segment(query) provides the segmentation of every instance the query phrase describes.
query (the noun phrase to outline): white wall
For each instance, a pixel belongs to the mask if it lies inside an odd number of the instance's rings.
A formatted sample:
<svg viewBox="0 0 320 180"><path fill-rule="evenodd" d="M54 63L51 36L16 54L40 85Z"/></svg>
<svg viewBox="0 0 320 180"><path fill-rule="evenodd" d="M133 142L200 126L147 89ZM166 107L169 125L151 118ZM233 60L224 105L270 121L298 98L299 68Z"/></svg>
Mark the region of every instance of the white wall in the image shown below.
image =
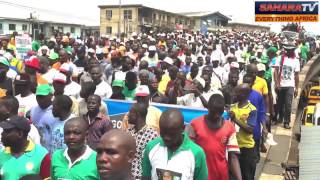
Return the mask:
<svg viewBox="0 0 320 180"><path fill-rule="evenodd" d="M28 33L28 31L30 27L29 23L27 21L25 22L16 21L6 20L0 20L0 24L2 24L2 30L0 30L0 34L11 34L15 31L16 31L20 34ZM14 30L9 30L9 24L16 24L16 29ZM23 31L22 28L22 26L23 24L27 25L27 30Z"/></svg>
<svg viewBox="0 0 320 180"><path fill-rule="evenodd" d="M31 26L30 26L28 21L26 20L25 22L10 20L1 20L0 18L0 24L2 24L2 30L0 30L0 35L11 34L15 31L11 30L9 30L9 24L16 24L16 31L20 34L28 33L29 29L31 29ZM65 33L70 32L71 35L76 38L81 36L81 26L74 25L56 24L46 24L44 28L44 30L47 36L48 36L52 35L51 28L53 25L55 29L58 29L58 27L63 27L63 32ZM27 25L27 30L25 31L22 30L22 26L23 24ZM73 33L71 33L71 27L73 27L75 28L75 32Z"/></svg>

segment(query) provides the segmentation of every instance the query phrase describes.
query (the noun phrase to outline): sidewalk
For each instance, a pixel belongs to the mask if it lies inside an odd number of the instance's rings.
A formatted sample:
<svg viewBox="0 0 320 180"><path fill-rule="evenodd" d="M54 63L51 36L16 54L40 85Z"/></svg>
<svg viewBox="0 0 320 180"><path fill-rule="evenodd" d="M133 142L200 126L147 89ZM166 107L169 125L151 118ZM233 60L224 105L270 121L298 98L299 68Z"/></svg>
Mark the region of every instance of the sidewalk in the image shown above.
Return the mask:
<svg viewBox="0 0 320 180"><path fill-rule="evenodd" d="M289 154L293 129L289 129L289 130L283 128L281 123L280 125L274 126L272 128L272 132L274 139L278 144L275 146L268 147L268 149L267 153L261 153L261 158L259 163L257 166L256 175L256 179L265 180L283 180L284 178L283 174L284 170L281 166L281 163L286 162L287 162ZM291 122L291 127L293 127L294 123L294 121ZM295 118L294 114L293 113L292 117L293 121Z"/></svg>

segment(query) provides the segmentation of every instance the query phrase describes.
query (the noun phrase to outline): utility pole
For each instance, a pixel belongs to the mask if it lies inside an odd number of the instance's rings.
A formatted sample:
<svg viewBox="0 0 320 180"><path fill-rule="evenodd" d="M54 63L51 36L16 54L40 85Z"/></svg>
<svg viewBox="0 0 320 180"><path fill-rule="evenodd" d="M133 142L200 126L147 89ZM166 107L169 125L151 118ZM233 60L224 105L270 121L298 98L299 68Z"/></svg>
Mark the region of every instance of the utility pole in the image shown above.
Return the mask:
<svg viewBox="0 0 320 180"><path fill-rule="evenodd" d="M120 32L121 24L121 0L119 0L119 17L118 30L118 37L120 40L120 36L121 30Z"/></svg>

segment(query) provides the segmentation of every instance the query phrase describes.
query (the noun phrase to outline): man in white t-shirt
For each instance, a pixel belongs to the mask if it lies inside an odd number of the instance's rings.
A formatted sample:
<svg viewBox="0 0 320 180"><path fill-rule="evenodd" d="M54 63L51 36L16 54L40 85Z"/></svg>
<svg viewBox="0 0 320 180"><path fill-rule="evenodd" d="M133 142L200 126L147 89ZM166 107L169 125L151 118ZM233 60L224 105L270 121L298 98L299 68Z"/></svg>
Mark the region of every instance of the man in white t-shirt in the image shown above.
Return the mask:
<svg viewBox="0 0 320 180"><path fill-rule="evenodd" d="M298 93L298 89L299 79L298 74L300 70L300 64L299 60L295 56L295 48L296 48L294 44L289 43L284 46L286 53L280 56L279 57L275 65L275 73L274 71L276 88L278 91L278 98L279 119L280 123L283 119L284 128L290 129L291 112L292 102L293 96L296 97Z"/></svg>
<svg viewBox="0 0 320 180"><path fill-rule="evenodd" d="M64 95L71 96L77 99L80 97L80 92L81 86L77 83L73 81L72 82L72 78L73 70L69 64L65 63L60 67L59 71L65 75L66 75L66 79L67 81L64 90Z"/></svg>
<svg viewBox="0 0 320 180"><path fill-rule="evenodd" d="M90 69L90 74L93 81L96 85L96 89L94 94L99 95L101 98L102 99L110 98L112 94L112 89L110 85L106 82L101 79L102 75L102 71L100 67L101 66L95 66Z"/></svg>
<svg viewBox="0 0 320 180"><path fill-rule="evenodd" d="M33 107L38 105L35 94L34 95L31 91L31 80L29 74L23 73L15 77L14 84L14 85L16 92L16 97L19 103L18 115L24 117L26 117L26 115L31 109Z"/></svg>

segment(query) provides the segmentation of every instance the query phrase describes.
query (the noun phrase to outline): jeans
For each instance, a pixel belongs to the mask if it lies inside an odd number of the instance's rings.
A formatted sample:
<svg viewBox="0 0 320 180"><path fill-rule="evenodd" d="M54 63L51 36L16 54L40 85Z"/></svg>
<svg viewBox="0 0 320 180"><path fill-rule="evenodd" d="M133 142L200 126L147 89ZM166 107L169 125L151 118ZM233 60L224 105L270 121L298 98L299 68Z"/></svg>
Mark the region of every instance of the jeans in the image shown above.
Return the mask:
<svg viewBox="0 0 320 180"><path fill-rule="evenodd" d="M294 87L281 87L278 93L278 101L279 119L281 122L282 120L284 124L289 124L291 119L292 102L294 93Z"/></svg>
<svg viewBox="0 0 320 180"><path fill-rule="evenodd" d="M254 180L256 167L256 153L254 148L240 148L240 150L239 161L241 170L242 178L244 180Z"/></svg>

